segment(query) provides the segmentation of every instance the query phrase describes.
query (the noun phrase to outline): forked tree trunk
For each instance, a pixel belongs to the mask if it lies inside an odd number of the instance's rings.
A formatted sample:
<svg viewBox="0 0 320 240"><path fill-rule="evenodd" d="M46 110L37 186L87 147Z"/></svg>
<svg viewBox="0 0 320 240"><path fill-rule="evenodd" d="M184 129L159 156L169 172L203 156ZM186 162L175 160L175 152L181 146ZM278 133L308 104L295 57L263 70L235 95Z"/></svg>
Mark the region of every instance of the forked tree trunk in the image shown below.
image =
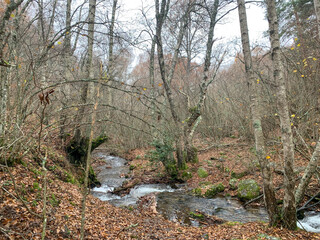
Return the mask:
<svg viewBox="0 0 320 240"><path fill-rule="evenodd" d="M262 126L261 121L262 116L260 100L259 101L260 95L256 93L258 89L258 85L255 79L254 72L252 66L252 61L249 38L248 32L247 19L246 13L245 4L244 0L237 0L238 4L238 9L240 22L241 34L242 45L244 57L246 75L249 87L251 106L251 114L255 140L256 154L258 158L260 164L263 181L264 201L267 209L268 215L270 220L269 225L276 225L279 219L279 215L277 210L277 206L274 189L272 181L272 174L270 170L270 165L266 156L265 146Z"/></svg>
<svg viewBox="0 0 320 240"><path fill-rule="evenodd" d="M158 59L159 63L161 78L163 82L172 117L175 125L176 130L174 134L176 146L177 162L178 167L180 168L184 166L183 151L183 128L180 117L178 116L172 91L171 84L175 70L178 59L179 50L187 27L188 19L190 13L194 5L194 1L190 0L186 9L182 17L180 25L178 32L177 41L174 50L174 52L170 68L167 70L165 65L164 52L162 42L162 31L164 23L167 17L167 14L169 9L170 1L164 0L159 5L159 0L155 0L156 16L156 34L155 38L157 46Z"/></svg>
<svg viewBox="0 0 320 240"><path fill-rule="evenodd" d="M281 60L279 29L276 9L275 0L266 0L267 6L267 14L269 25L269 30L271 46L271 53L273 68L274 81L275 81L278 106L278 112L280 119L280 123L283 148L284 168L284 181L285 193L283 205L283 226L289 229L297 229L296 218L296 211L295 196L294 192L295 188L294 160L294 149L290 118L286 93L286 88L283 73L283 66Z"/></svg>
<svg viewBox="0 0 320 240"><path fill-rule="evenodd" d="M207 6L207 10L209 14L210 22L207 41L206 46L206 52L204 62L204 67L202 75L202 79L200 85L200 93L198 102L196 106L190 109L189 108L190 115L188 118L184 127L185 145L186 161L195 161L197 158L197 150L193 147L192 142L194 132L198 125L201 120L201 112L204 105L208 87L212 83L215 78L216 74L214 72L213 77L209 78L209 73L211 64L212 54L212 49L214 41L215 41L214 36L214 32L216 24L219 5L220 0L215 0L211 6ZM222 61L222 58L218 64L217 69L215 69L216 73L219 68Z"/></svg>

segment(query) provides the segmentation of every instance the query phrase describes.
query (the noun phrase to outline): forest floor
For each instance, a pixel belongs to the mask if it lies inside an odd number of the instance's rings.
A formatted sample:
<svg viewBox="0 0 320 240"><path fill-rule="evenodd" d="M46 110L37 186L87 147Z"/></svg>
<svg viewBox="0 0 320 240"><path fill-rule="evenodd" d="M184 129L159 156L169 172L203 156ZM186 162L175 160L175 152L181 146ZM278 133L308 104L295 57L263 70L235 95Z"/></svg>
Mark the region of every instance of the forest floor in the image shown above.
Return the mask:
<svg viewBox="0 0 320 240"><path fill-rule="evenodd" d="M306 232L302 230L293 231L277 228L269 228L266 223L256 222L243 224L234 222L228 222L221 224L206 224L199 227L183 226L178 223L171 222L149 209L118 208L89 195L87 201L85 234L87 239L237 239L299 239L320 239L320 235ZM32 157L22 159L20 163L8 169L2 168L0 172L0 239L41 239L43 220L42 216L44 176L42 168L39 162ZM74 177L77 173L66 159L64 154L61 150L48 147L47 178L47 218L46 239L79 239L80 233L81 211L81 203L82 195L79 181ZM188 166L193 175L187 182L190 187L197 187L202 181L209 181L213 183L222 182L226 187L224 194L236 195L234 191L228 188L228 183L232 172L239 173L246 172L240 179L253 178L262 183L257 166L251 164L255 157L250 150L252 146L235 139L225 139L221 144L212 146L199 143L205 151L199 151L199 162ZM125 156L134 167L130 174L132 178L131 183L160 182L166 180L160 168L150 164L145 155L151 149L130 150ZM204 168L210 173L207 178L199 178L194 170L200 166ZM270 151L270 157L277 163L279 152L275 145ZM282 174L275 174L275 186L281 185ZM315 188L320 188L314 180L309 190L311 195ZM303 158L296 163L303 165ZM99 163L98 159L95 164Z"/></svg>

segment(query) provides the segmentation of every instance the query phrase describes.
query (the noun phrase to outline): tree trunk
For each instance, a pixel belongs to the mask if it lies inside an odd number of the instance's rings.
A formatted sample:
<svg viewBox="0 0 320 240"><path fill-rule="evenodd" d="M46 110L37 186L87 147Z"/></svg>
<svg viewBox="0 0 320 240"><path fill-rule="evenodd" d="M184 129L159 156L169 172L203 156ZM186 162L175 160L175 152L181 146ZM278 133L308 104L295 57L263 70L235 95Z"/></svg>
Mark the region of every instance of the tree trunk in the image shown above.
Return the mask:
<svg viewBox="0 0 320 240"><path fill-rule="evenodd" d="M62 56L64 62L65 74L65 79L68 81L71 76L70 75L71 57L72 53L71 46L71 8L72 0L67 0L66 7L66 30L64 42L64 50ZM61 88L62 93L61 96L62 109L66 107L69 100L70 94L70 86L66 84L64 84ZM65 125L67 121L67 116L66 111L62 110L60 114L60 138L64 140L65 136Z"/></svg>
<svg viewBox="0 0 320 240"><path fill-rule="evenodd" d="M294 149L290 118L287 99L285 82L283 75L283 66L281 60L278 20L277 15L276 8L274 0L266 0L267 6L267 14L269 25L269 30L271 46L271 54L273 66L273 72L276 89L278 105L278 112L280 119L280 123L282 139L284 159L284 181L285 193L283 207L283 226L289 229L296 229L296 210L294 190L295 190L295 176L293 168L294 164Z"/></svg>
<svg viewBox="0 0 320 240"><path fill-rule="evenodd" d="M86 202L88 191L89 173L91 165L91 151L93 147L93 137L96 119L96 114L98 106L100 94L100 82L102 78L102 75L99 80L99 82L96 86L96 93L95 102L93 108L93 112L91 118L90 132L89 139L87 154L86 161L85 173L83 189L82 207L81 216L81 220L80 239L82 240L84 239L85 227L85 222Z"/></svg>
<svg viewBox="0 0 320 240"><path fill-rule="evenodd" d="M154 74L155 70L154 68L155 50L155 38L153 35L152 39L150 56L149 73L149 79L151 87L151 109L152 123L152 127L151 132L154 140L157 138L156 133L156 129L155 129L157 118L156 114L155 95L155 87Z"/></svg>
<svg viewBox="0 0 320 240"><path fill-rule="evenodd" d="M95 15L96 5L96 0L90 0L89 3L88 27L88 44L87 57L85 73L85 79L93 78L92 64L93 54L93 50L94 28ZM74 136L75 140L81 140L82 136L88 136L88 128L86 127L82 133L81 130L81 123L84 116L85 109L85 105L92 95L92 91L93 87L91 82L90 85L86 82L83 87L81 91L81 100L80 98L81 106L79 107L79 111L77 115L76 123L77 125L75 130L75 134Z"/></svg>
<svg viewBox="0 0 320 240"><path fill-rule="evenodd" d="M114 52L113 54L114 46L114 33L115 21L117 6L117 0L113 0L113 2L111 20L109 31L109 46L108 53L109 57L107 70L108 84L110 86L115 84L114 81L114 71L115 73L114 64ZM114 98L112 88L108 87L107 90L107 104L111 106L113 106ZM107 112L107 119L113 118L112 117L110 108Z"/></svg>
<svg viewBox="0 0 320 240"><path fill-rule="evenodd" d="M163 49L162 40L162 28L165 21L167 17L170 1L162 0L161 3L161 7L159 4L159 0L155 0L156 16L156 35L155 37L157 46L158 58L160 70L161 78L163 82L172 117L175 125L176 130L174 134L176 144L177 164L179 168L184 166L183 153L182 151L183 147L183 131L180 118L177 113L174 100L172 94L171 84L178 59L179 50L187 27L188 19L190 13L194 6L194 2L190 1L182 17L178 33L177 40L174 50L174 54L172 60L171 65L168 71L168 76L165 64L164 53Z"/></svg>
<svg viewBox="0 0 320 240"><path fill-rule="evenodd" d="M266 157L265 146L262 126L261 123L261 111L260 96L257 92L257 83L255 79L254 72L252 66L252 61L249 38L248 32L247 19L244 0L237 0L241 32L241 36L243 52L244 56L245 68L249 89L250 94L252 122L254 131L255 140L256 154L260 163L263 182L264 200L270 220L269 225L276 225L279 219L274 189L272 181L272 176L269 163Z"/></svg>
<svg viewBox="0 0 320 240"><path fill-rule="evenodd" d="M304 174L297 188L295 195L296 205L297 205L303 200L305 192L310 182L311 178L316 171L317 169L318 162L320 158L320 138L317 143L316 147L306 169L305 170Z"/></svg>
<svg viewBox="0 0 320 240"><path fill-rule="evenodd" d="M184 127L185 143L185 150L187 162L188 161L197 159L196 153L196 149L192 145L193 134L199 123L201 115L202 108L203 108L207 92L208 86L212 83L214 79L216 74L213 74L213 78L209 79L209 72L211 64L212 54L212 49L214 41L214 31L216 24L219 4L219 0L215 0L212 7L207 8L208 13L209 11L210 23L207 42L206 47L206 53L205 57L203 75L202 80L200 84L200 94L198 102L196 106L192 108L188 109L190 113L187 122ZM215 72L219 69L222 59L221 59Z"/></svg>
<svg viewBox="0 0 320 240"><path fill-rule="evenodd" d="M314 6L317 19L317 23L318 37L320 40L320 0L314 0L313 3L314 1Z"/></svg>

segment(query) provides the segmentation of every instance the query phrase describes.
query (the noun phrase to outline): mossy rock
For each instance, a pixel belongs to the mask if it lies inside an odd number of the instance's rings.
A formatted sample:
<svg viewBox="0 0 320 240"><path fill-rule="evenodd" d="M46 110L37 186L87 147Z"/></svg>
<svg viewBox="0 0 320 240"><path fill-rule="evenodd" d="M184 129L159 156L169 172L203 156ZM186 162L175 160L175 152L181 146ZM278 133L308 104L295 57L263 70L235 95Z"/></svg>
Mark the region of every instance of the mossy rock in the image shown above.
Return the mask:
<svg viewBox="0 0 320 240"><path fill-rule="evenodd" d="M200 213L191 212L189 213L190 217L200 219L202 220L206 217L204 215Z"/></svg>
<svg viewBox="0 0 320 240"><path fill-rule="evenodd" d="M217 183L219 184L215 184L208 189L205 193L205 197L210 198L212 198L217 194L224 191L225 187L222 183Z"/></svg>
<svg viewBox="0 0 320 240"><path fill-rule="evenodd" d="M243 201L247 201L255 198L259 196L260 192L260 188L256 181L252 179L247 179L240 181L238 185L238 197Z"/></svg>
<svg viewBox="0 0 320 240"><path fill-rule="evenodd" d="M231 173L231 177L234 178L239 179L249 174L248 173L247 171L246 171L238 173L237 173L233 171Z"/></svg>
<svg viewBox="0 0 320 240"><path fill-rule="evenodd" d="M197 172L198 176L201 178L205 178L209 175L207 171L203 168L200 167Z"/></svg>
<svg viewBox="0 0 320 240"><path fill-rule="evenodd" d="M85 166L86 159L89 142L89 138L83 136L80 140L72 139L68 145L66 147L66 153L67 151L69 161L73 164ZM100 136L95 139L92 140L92 146L91 151L92 151L103 143L107 141L109 137L105 136Z"/></svg>
<svg viewBox="0 0 320 240"><path fill-rule="evenodd" d="M234 178L233 178L231 179L230 179L229 183L229 187L232 191L233 190L237 189L237 186L238 180Z"/></svg>

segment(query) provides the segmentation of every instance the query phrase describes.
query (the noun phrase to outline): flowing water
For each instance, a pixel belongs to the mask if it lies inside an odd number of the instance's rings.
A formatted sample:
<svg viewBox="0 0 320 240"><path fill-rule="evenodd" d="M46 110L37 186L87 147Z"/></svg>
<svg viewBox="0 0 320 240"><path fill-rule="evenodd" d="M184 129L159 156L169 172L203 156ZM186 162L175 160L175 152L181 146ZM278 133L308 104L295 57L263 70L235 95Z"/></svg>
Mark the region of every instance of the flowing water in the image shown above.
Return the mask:
<svg viewBox="0 0 320 240"><path fill-rule="evenodd" d="M199 222L189 217L191 212L195 212L199 211L207 215L213 215L227 221L247 222L256 221L268 221L267 213L265 209L260 207L256 208L244 208L238 199L218 197L211 199L201 198L188 194L187 190L182 187L178 189L174 189L164 184L145 184L134 187L127 196L121 197L111 193L115 188L121 186L124 181L129 180L124 177L129 171L129 167L126 160L118 157L110 156L102 152L96 152L93 156L103 159L107 165L99 166L97 177L101 183L101 187L95 188L91 191L93 195L104 201L108 201L116 206L124 206L135 205L139 198L151 193L156 193L157 203L157 211L165 217L166 219L188 225L198 226ZM320 232L320 213L308 212L305 218L298 222L298 226L312 232Z"/></svg>

